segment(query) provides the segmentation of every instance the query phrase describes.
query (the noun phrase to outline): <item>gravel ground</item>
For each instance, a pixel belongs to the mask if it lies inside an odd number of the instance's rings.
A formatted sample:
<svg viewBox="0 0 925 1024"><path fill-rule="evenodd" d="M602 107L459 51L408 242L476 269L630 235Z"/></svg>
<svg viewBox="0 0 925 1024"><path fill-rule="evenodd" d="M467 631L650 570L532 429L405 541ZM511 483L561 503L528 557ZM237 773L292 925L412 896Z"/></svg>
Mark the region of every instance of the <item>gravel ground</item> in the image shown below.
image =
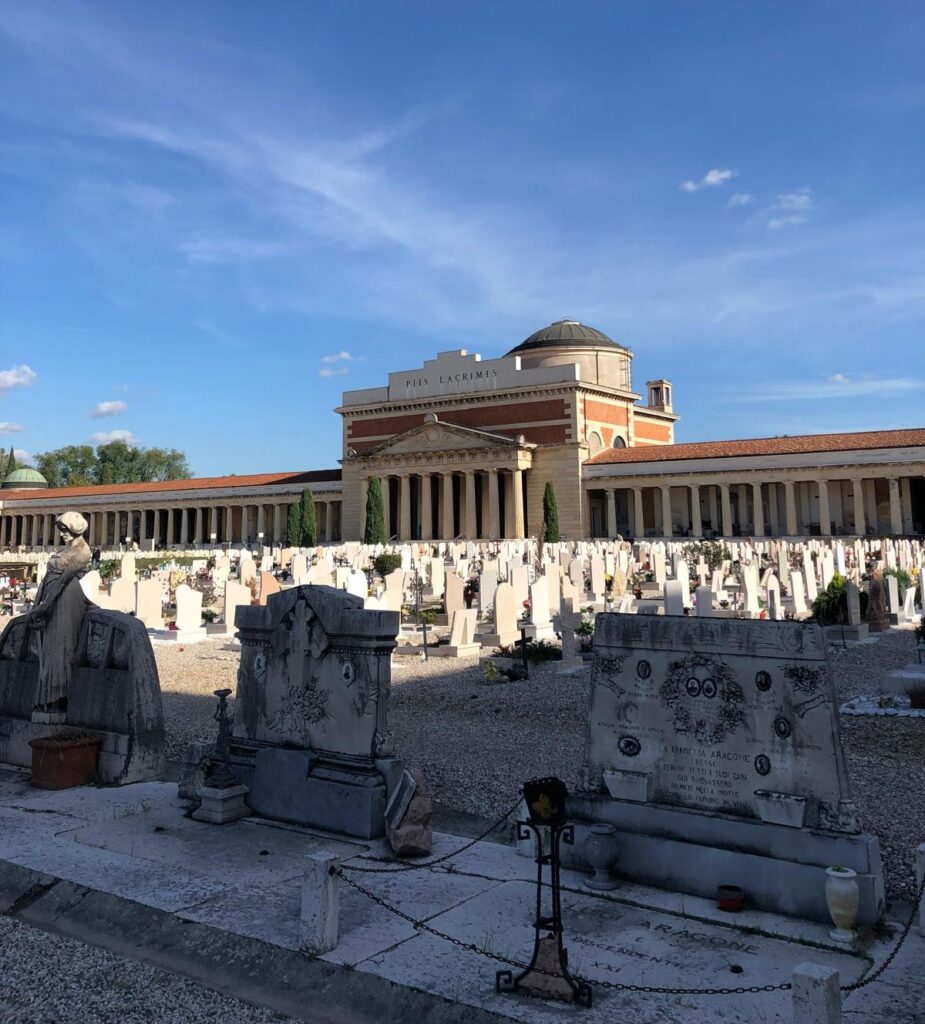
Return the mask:
<svg viewBox="0 0 925 1024"><path fill-rule="evenodd" d="M0 1024L54 1024L69 1020L108 1024L268 1024L292 1019L214 992L195 983L84 943L42 932L17 921L0 916Z"/></svg>
<svg viewBox="0 0 925 1024"><path fill-rule="evenodd" d="M456 662L396 657L393 661L392 723L397 751L409 765L422 769L430 782L436 801L448 810L495 818L514 803L520 781L553 772L574 786L584 750L588 673L559 677L551 666L534 667L529 682L486 684L474 658ZM913 888L912 849L925 839L925 724L921 720L845 717L840 720L850 777L863 828L879 835L891 899L909 899ZM211 643L177 649L157 645L156 650L166 711L169 757L178 758L189 741L214 737L212 690L226 685L234 689L238 656ZM876 642L832 650L834 676L839 701L874 690L882 672L916 660L912 630L893 630Z"/></svg>

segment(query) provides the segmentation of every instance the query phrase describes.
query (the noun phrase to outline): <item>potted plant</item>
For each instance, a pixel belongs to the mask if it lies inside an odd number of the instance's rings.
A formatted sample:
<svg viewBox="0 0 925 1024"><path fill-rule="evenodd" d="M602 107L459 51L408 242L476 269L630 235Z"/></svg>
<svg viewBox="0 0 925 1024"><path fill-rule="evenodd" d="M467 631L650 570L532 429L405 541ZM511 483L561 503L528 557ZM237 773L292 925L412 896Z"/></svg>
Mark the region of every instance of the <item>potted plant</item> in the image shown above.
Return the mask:
<svg viewBox="0 0 925 1024"><path fill-rule="evenodd" d="M97 762L103 738L90 732L75 730L65 730L46 737L38 737L28 741L32 751L32 786L48 789L63 789L90 784L96 781Z"/></svg>

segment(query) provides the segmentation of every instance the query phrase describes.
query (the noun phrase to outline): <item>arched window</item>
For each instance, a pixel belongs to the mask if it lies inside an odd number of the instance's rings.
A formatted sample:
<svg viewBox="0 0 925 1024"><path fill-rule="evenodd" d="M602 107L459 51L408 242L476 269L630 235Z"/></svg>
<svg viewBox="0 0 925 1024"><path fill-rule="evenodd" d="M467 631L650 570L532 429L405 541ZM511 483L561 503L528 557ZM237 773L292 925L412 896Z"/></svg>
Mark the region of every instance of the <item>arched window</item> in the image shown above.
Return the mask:
<svg viewBox="0 0 925 1024"><path fill-rule="evenodd" d="M588 439L590 447L590 452L592 456L602 451L603 447L603 441L601 435L596 431L592 431L589 436Z"/></svg>
<svg viewBox="0 0 925 1024"><path fill-rule="evenodd" d="M613 442L613 449L622 449L627 447L625 439L619 435L615 435Z"/></svg>

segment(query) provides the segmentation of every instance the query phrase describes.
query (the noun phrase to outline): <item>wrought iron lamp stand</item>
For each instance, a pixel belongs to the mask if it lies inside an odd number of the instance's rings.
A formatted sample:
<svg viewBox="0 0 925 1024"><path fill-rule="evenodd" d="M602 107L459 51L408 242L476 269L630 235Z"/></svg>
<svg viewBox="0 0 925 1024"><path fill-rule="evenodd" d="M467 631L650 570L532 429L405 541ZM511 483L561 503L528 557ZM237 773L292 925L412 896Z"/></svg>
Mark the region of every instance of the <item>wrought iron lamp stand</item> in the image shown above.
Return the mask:
<svg viewBox="0 0 925 1024"><path fill-rule="evenodd" d="M511 970L499 970L496 975L496 992L517 992L532 996L557 999L590 1007L592 1002L592 990L588 984L573 977L568 970L568 954L563 945L563 928L561 914L560 849L561 842L571 846L574 842L574 826L570 824L537 825L529 821L517 821L518 841L534 837L537 851L535 935L533 954L528 968L516 977ZM545 888L549 889L551 896L550 912L544 915L543 894ZM548 851L544 851L543 829L548 829L549 839ZM549 882L544 884L544 870L548 866Z"/></svg>

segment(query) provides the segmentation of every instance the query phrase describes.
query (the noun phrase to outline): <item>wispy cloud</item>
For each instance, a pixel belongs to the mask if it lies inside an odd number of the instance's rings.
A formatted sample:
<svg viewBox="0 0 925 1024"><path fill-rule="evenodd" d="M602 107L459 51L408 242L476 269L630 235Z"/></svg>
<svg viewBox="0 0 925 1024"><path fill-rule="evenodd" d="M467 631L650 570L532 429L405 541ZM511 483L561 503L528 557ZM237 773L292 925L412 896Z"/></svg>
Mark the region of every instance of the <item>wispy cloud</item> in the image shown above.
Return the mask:
<svg viewBox="0 0 925 1024"><path fill-rule="evenodd" d="M818 400L870 397L893 398L925 388L925 379L904 376L884 378L865 376L853 379L842 373L837 373L819 381L797 381L778 384L748 392L748 400L769 401ZM743 401L746 396L737 396Z"/></svg>
<svg viewBox="0 0 925 1024"><path fill-rule="evenodd" d="M319 376L323 378L329 378L349 374L349 368L341 366L339 367L324 367L319 370Z"/></svg>
<svg viewBox="0 0 925 1024"><path fill-rule="evenodd" d="M107 444L116 441L121 441L130 446L135 446L139 443L137 439L130 430L124 429L119 429L106 432L97 432L91 435L89 439L90 443L97 445Z"/></svg>
<svg viewBox="0 0 925 1024"><path fill-rule="evenodd" d="M0 371L0 396L15 388L30 386L37 378L37 374L30 366L24 364L7 370Z"/></svg>
<svg viewBox="0 0 925 1024"><path fill-rule="evenodd" d="M753 194L746 192L736 192L729 198L728 205L731 207L739 207L751 204L754 200Z"/></svg>
<svg viewBox="0 0 925 1024"><path fill-rule="evenodd" d="M127 411L128 407L127 402L120 400L114 400L112 401L103 401L98 403L90 414L94 418L105 418L119 415Z"/></svg>
<svg viewBox="0 0 925 1024"><path fill-rule="evenodd" d="M7 436L21 432L25 429L23 425L9 422L0 422L0 435Z"/></svg>
<svg viewBox="0 0 925 1024"><path fill-rule="evenodd" d="M329 364L341 362L353 362L357 358L347 351L340 351L340 352L323 356L321 361L324 363Z"/></svg>
<svg viewBox="0 0 925 1024"><path fill-rule="evenodd" d="M774 231L790 225L796 225L804 223L813 205L812 193L810 187L804 187L793 191L779 194L770 208L771 212L777 213L768 220L768 227Z"/></svg>
<svg viewBox="0 0 925 1024"><path fill-rule="evenodd" d="M737 171L730 169L726 169L715 168L709 170L701 179L697 180L689 179L682 182L680 187L682 191L691 193L699 191L705 188L715 187L723 185L737 175Z"/></svg>

